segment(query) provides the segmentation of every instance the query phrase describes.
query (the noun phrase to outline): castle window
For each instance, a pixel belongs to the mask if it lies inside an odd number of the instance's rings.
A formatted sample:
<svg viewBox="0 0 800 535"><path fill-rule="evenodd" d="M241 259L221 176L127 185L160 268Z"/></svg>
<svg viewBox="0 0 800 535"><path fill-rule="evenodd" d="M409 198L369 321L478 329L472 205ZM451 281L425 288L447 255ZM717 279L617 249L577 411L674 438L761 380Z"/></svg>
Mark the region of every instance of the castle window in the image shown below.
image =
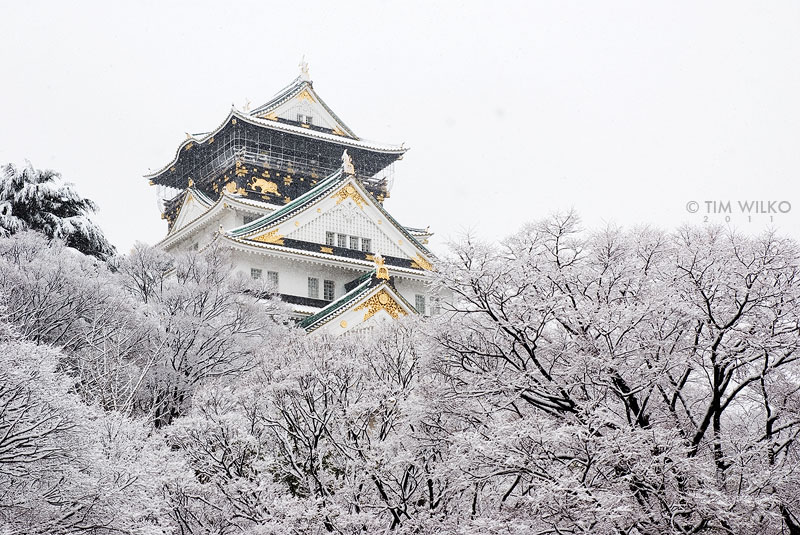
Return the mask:
<svg viewBox="0 0 800 535"><path fill-rule="evenodd" d="M426 296L417 294L416 296L415 294L415 307L418 313L424 315L425 315L425 297Z"/></svg>
<svg viewBox="0 0 800 535"><path fill-rule="evenodd" d="M257 280L261 279L262 275L262 270L257 268L251 268L250 273L251 277L253 280Z"/></svg>
<svg viewBox="0 0 800 535"><path fill-rule="evenodd" d="M308 277L308 297L310 298L319 299L319 278Z"/></svg>
<svg viewBox="0 0 800 535"><path fill-rule="evenodd" d="M350 236L350 248L353 249L358 250L359 248L359 238L355 236Z"/></svg>
<svg viewBox="0 0 800 535"><path fill-rule="evenodd" d="M326 245L331 246L335 245L335 233L333 232L326 232Z"/></svg>
<svg viewBox="0 0 800 535"><path fill-rule="evenodd" d="M342 234L338 234L338 241L337 245L340 247L345 248L347 247L347 235Z"/></svg>
<svg viewBox="0 0 800 535"><path fill-rule="evenodd" d="M324 300L331 301L334 299L335 291L335 285L334 281L330 280L324 280L323 297Z"/></svg>
<svg viewBox="0 0 800 535"><path fill-rule="evenodd" d="M362 238L361 242L361 249L363 252L370 253L372 252L371 243L371 239L367 238Z"/></svg>
<svg viewBox="0 0 800 535"><path fill-rule="evenodd" d="M441 310L441 302L439 297L432 297L430 298L431 304L431 313L432 315L436 315L440 314Z"/></svg>
<svg viewBox="0 0 800 535"><path fill-rule="evenodd" d="M313 117L308 115L302 114L298 114L297 119L297 121L301 123L310 125L313 124Z"/></svg>
<svg viewBox="0 0 800 535"><path fill-rule="evenodd" d="M279 279L278 272L274 271L268 271L267 273L267 277L268 281L276 286L278 285L279 281Z"/></svg>

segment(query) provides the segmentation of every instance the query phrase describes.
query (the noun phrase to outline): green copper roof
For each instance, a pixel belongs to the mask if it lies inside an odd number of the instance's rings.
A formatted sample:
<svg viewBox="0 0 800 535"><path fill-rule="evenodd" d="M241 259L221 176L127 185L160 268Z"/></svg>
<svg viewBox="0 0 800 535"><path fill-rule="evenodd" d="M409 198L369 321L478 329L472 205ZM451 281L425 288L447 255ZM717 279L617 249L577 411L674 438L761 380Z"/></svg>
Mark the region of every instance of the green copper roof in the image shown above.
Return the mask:
<svg viewBox="0 0 800 535"><path fill-rule="evenodd" d="M312 327L316 327L321 322L338 312L351 302L368 291L373 285L371 284L376 271L372 270L358 278L359 284L349 292L348 292L338 299L334 301L315 314L306 318L299 323L299 327L312 331Z"/></svg>

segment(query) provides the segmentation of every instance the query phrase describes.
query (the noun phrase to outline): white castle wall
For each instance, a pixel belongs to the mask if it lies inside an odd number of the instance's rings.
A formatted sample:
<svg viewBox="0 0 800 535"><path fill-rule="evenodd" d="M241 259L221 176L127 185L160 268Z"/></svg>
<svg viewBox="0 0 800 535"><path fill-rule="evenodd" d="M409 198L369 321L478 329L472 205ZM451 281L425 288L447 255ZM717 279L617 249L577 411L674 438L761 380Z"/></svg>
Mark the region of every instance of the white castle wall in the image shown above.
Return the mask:
<svg viewBox="0 0 800 535"><path fill-rule="evenodd" d="M328 265L317 263L312 259L307 260L289 259L264 254L241 251L235 251L233 259L235 271L249 277L251 272L251 268L261 269L263 278L267 276L267 271L275 271L279 273L279 286L278 291L283 294L295 295L303 297L308 297L308 277L314 277L319 279L319 298L323 298L323 280L331 280L335 282L335 299L345 294L344 285L365 273L367 269L360 270ZM415 294L425 295L427 291L425 282L411 279L400 276L395 276L395 287L412 306L415 304Z"/></svg>
<svg viewBox="0 0 800 535"><path fill-rule="evenodd" d="M322 244L326 244L326 232L330 232L363 238L368 238L372 240L371 252L383 255L403 258L407 255L380 229L378 225L366 216L361 209L350 202L345 202L321 214L308 224L287 235L291 238Z"/></svg>

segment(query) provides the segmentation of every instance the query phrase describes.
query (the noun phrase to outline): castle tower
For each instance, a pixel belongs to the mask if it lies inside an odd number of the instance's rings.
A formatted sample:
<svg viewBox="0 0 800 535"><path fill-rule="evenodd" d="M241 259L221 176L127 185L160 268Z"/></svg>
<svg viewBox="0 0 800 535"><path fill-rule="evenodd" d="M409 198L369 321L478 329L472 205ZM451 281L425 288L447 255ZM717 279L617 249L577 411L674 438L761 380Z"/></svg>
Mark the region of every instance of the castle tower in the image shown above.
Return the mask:
<svg viewBox="0 0 800 535"><path fill-rule="evenodd" d="M438 304L426 291L434 257L426 247L429 231L402 226L382 206L389 193L394 164L408 150L403 147L362 141L325 103L314 89L305 64L301 64L301 75L268 102L251 110L232 109L225 121L211 132L189 136L178 148L174 161L147 177L162 193L162 217L168 221L168 235L157 245L170 252L202 249L215 240L231 248L235 269L255 279L269 279L306 331L340 334L376 321L416 313L429 314Z"/></svg>

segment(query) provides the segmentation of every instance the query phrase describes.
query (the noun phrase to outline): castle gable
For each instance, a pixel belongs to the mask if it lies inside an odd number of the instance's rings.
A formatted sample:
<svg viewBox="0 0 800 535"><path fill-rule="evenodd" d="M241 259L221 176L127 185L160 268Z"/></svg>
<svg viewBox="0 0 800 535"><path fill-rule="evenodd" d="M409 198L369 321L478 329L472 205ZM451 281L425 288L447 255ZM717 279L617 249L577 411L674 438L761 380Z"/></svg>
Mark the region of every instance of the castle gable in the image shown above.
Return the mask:
<svg viewBox="0 0 800 535"><path fill-rule="evenodd" d="M289 240L317 244L322 252L334 253L334 248L359 251L370 254L379 254L409 261L424 269L430 269L430 253L405 229L394 221L382 207L363 187L355 176L340 171L327 179L307 194L274 213L264 217L250 225L234 229L229 233L233 236L245 240L283 245Z"/></svg>
<svg viewBox="0 0 800 535"><path fill-rule="evenodd" d="M191 222L202 216L213 204L210 200L201 193L189 187L186 192L182 203L177 215L171 228L169 233L173 233L184 227Z"/></svg>
<svg viewBox="0 0 800 535"><path fill-rule="evenodd" d="M413 308L394 287L386 271L380 265L378 270L369 273L360 280L358 285L340 298L318 312L302 321L299 325L310 333L336 335L372 327L374 324L397 319L415 313Z"/></svg>

